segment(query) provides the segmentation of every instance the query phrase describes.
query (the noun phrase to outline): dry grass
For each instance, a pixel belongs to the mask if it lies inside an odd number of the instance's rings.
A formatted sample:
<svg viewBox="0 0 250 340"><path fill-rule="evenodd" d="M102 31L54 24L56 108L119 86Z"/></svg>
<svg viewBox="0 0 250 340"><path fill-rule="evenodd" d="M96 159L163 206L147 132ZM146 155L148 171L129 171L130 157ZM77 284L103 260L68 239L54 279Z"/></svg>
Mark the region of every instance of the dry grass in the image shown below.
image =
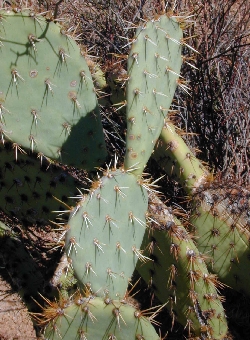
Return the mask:
<svg viewBox="0 0 250 340"><path fill-rule="evenodd" d="M186 0L181 2L181 8L186 8L195 14L195 25L189 28L189 35L194 36L191 40L191 45L195 47L199 53L196 57L195 65L198 69L186 69L186 76L191 88L190 98L185 98L185 104L180 99L182 117L184 117L185 125L188 131L199 135L194 139L195 146L199 145L202 152L203 160L209 163L209 165L217 171L221 171L226 177L235 178L239 184L250 185L250 164L249 160L250 152L250 98L249 79L250 71L249 67L250 47L250 3L246 0L232 0L228 1L216 0L202 2Z"/></svg>

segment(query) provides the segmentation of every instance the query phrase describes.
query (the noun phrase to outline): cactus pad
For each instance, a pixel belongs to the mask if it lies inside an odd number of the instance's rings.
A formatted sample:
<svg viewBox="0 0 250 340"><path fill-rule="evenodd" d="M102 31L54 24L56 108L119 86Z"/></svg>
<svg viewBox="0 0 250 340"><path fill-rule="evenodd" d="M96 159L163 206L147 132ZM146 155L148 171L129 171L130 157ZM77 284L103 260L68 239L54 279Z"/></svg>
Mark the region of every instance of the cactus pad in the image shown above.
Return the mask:
<svg viewBox="0 0 250 340"><path fill-rule="evenodd" d="M65 210L64 202L70 206L74 202L67 197L72 196L77 192L76 187L78 182L65 171L54 163L43 157L42 165L35 155L20 154L15 161L15 151L9 142L4 148L0 146L0 195L1 209L7 214L19 218L22 222L37 223L43 224L55 219L56 214L51 211Z"/></svg>
<svg viewBox="0 0 250 340"><path fill-rule="evenodd" d="M201 252L207 254L207 264L211 271L215 272L223 282L232 288L250 295L250 286L249 288L250 272L249 268L250 260L250 246L249 248L250 233L249 229L250 223L249 217L250 197L249 191L239 187L234 183L217 181L205 184L197 190L193 201L194 213L190 220L194 228L194 232L198 233L197 246Z"/></svg>
<svg viewBox="0 0 250 340"><path fill-rule="evenodd" d="M104 174L93 186L88 195L83 195L81 200L72 212L68 223L69 229L66 235L66 254L72 261L72 265L78 280L84 284L89 284L92 291L97 292L101 295L105 294L111 298L122 297L125 293L127 286L136 264L138 258L145 262L146 260L139 249L145 232L146 224L147 198L147 192L137 180L135 176L123 170L107 170Z"/></svg>
<svg viewBox="0 0 250 340"><path fill-rule="evenodd" d="M84 297L80 293L76 293L73 300L61 301L57 306L55 302L49 305L47 310L45 307L43 314L46 322L47 311L51 318L51 310L54 309L54 318L45 328L45 340L67 339L68 340L83 339L124 340L129 339L142 340L158 340L160 339L147 317L143 316L143 313L136 309L132 306L118 300L113 300L103 299L93 296Z"/></svg>
<svg viewBox="0 0 250 340"><path fill-rule="evenodd" d="M168 302L167 306L174 322L176 320L181 323L188 330L189 336L194 335L204 338L223 339L227 332L227 323L223 307L221 303L221 297L218 293L218 288L223 287L215 275L209 273L206 266L203 258L194 244L190 235L176 218L174 218L165 205L156 197L151 197L149 203L149 212L156 223L150 237L145 236L143 244L148 250L147 256L153 255L154 263L149 262L144 265L138 264L137 269L142 276L151 286L154 290L154 293L163 303Z"/></svg>
<svg viewBox="0 0 250 340"><path fill-rule="evenodd" d="M127 168L136 164L139 169L133 172L141 174L153 150L155 144L160 134L164 122L164 118L168 113L178 81L182 60L181 55L182 45L181 41L183 33L180 24L173 18L163 15L155 19L138 28L132 44L128 60L127 104L127 127L125 166Z"/></svg>
<svg viewBox="0 0 250 340"><path fill-rule="evenodd" d="M33 16L33 12L25 11L17 13L1 10L0 14L1 18L0 33L2 44L0 66L1 75L0 84L0 133L2 141L10 140L19 147L41 153L53 159L61 161L69 165L73 165L90 170L96 166L100 166L105 159L106 153L98 106L92 79L86 62L74 40L58 25L52 22L48 22L40 15Z"/></svg>

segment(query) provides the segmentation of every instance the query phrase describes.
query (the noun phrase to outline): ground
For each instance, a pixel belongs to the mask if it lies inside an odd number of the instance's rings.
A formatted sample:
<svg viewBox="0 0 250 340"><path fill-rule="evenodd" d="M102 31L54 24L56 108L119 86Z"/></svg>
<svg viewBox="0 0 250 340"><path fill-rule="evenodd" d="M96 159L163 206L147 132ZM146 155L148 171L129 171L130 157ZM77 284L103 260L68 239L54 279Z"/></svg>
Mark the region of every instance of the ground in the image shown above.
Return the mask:
<svg viewBox="0 0 250 340"><path fill-rule="evenodd" d="M11 288L9 284L0 276L0 340L23 340L25 339L30 340L37 339L33 324L26 308L21 299L17 293L13 293Z"/></svg>

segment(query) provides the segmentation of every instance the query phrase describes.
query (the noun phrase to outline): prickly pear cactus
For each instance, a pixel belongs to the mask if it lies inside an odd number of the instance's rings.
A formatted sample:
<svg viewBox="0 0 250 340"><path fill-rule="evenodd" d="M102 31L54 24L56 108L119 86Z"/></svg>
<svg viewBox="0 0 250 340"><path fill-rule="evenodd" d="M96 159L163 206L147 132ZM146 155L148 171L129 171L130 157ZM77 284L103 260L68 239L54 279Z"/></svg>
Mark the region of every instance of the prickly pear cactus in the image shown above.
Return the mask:
<svg viewBox="0 0 250 340"><path fill-rule="evenodd" d="M127 129L126 146L125 167L127 168L136 164L138 169L134 171L135 174L142 172L153 150L155 144L160 134L164 122L164 118L168 113L176 87L178 83L180 75L179 75L182 62L181 53L183 32L180 23L173 18L163 15L146 23L137 29L135 37L132 42L131 50L128 59L127 108Z"/></svg>
<svg viewBox="0 0 250 340"><path fill-rule="evenodd" d="M150 244L145 251L140 249L145 232L149 189L141 177L142 173L162 129L176 86L182 82L179 75L182 60L181 53L183 42L182 24L174 17L162 15L142 25L137 30L128 59L128 73L122 76L127 82L126 94L127 124L126 154L123 168L108 168L94 181L87 193L73 193L74 184L70 178L66 188L64 172L56 175L53 171L57 164L54 159L90 170L102 163L106 155L97 102L93 83L85 61L73 39L59 25L45 20L42 16L29 11L17 12L0 11L0 67L2 76L0 80L0 139L4 146L1 150L0 197L6 211L16 216L36 222L43 218L50 219L49 210L61 210L53 207L50 200L55 195L60 202L70 195L79 199L74 209L68 204L69 222L57 224L62 234L60 242L66 234L64 260L66 265L54 282L59 291L59 301L51 302L46 298L47 307L35 317L45 329L45 339L126 339L160 339L150 322L154 319L147 316L127 300L127 288L138 259L144 264L138 267L146 281L150 281L159 299L168 304L171 315L179 320L189 330L189 336L198 336L202 338L222 339L227 331L227 323L218 290L222 286L215 275L209 274L203 257L194 244L190 235L173 216L168 219L163 208L151 208L152 220L157 225L151 232ZM205 173L193 164L193 156L185 150L185 160L188 165L188 174L180 178L189 193L193 191L194 182ZM33 165L34 158L25 155L37 152L43 164ZM105 85L98 68L95 80L100 88ZM195 218L199 225L207 223L199 211ZM233 242L229 242L233 251L240 252ZM76 283L81 288L72 294ZM205 246L201 250L206 251L207 245L205 237ZM181 165L177 172L183 173ZM34 201L38 207L34 212ZM41 288L34 286L35 292Z"/></svg>
<svg viewBox="0 0 250 340"><path fill-rule="evenodd" d="M0 134L2 143L9 139L12 143L15 150L15 157L25 149L41 153L50 158L61 161L69 165L74 165L91 171L96 166L100 166L105 159L106 153L98 105L91 75L85 60L74 40L69 36L65 30L55 23L46 21L44 17L31 11L22 11L17 13L1 10L0 15L1 56L0 63L1 76L0 83Z"/></svg>
<svg viewBox="0 0 250 340"><path fill-rule="evenodd" d="M141 176L144 167L151 154L155 142L159 135L176 87L181 63L181 46L182 30L178 22L163 15L138 28L129 57L128 70L127 101L127 140L124 167L127 171L122 170L108 171L95 184L88 196L84 196L71 215L68 224L69 229L66 235L66 252L68 257L72 259L72 265L79 281L84 284L88 283L94 291L107 291L108 296L112 298L123 295L138 258L145 261L140 249L142 238L145 231L145 215L147 207L147 194L134 175ZM138 154L143 158L137 159ZM122 234L124 239L120 239Z"/></svg>
<svg viewBox="0 0 250 340"><path fill-rule="evenodd" d="M134 175L122 170L108 170L93 185L88 195L83 195L73 211L66 226L68 229L66 236L66 243L65 250L68 257L72 262L72 266L79 281L84 285L88 284L90 290L102 296L104 294L113 299L124 295L138 259L146 262L146 259L141 252L140 247L146 227L147 193L141 184Z"/></svg>

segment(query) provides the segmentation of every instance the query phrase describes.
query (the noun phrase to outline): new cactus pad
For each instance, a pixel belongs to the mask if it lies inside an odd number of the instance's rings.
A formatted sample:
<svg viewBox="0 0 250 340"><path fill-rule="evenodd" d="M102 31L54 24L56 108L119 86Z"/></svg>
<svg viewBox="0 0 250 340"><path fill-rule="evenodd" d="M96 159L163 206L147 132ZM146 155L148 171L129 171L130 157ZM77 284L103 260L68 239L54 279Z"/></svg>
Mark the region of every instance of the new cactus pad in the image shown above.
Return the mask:
<svg viewBox="0 0 250 340"><path fill-rule="evenodd" d="M1 43L1 52L0 69L1 73L0 86L0 132L2 142L9 140L17 145L17 154L24 148L32 151L39 152L50 158L64 162L65 164L77 166L91 171L96 166L100 166L105 159L106 152L99 111L92 78L86 62L74 40L68 35L66 30L53 22L49 22L42 16L31 11L15 12L0 10L1 22L0 29Z"/></svg>

